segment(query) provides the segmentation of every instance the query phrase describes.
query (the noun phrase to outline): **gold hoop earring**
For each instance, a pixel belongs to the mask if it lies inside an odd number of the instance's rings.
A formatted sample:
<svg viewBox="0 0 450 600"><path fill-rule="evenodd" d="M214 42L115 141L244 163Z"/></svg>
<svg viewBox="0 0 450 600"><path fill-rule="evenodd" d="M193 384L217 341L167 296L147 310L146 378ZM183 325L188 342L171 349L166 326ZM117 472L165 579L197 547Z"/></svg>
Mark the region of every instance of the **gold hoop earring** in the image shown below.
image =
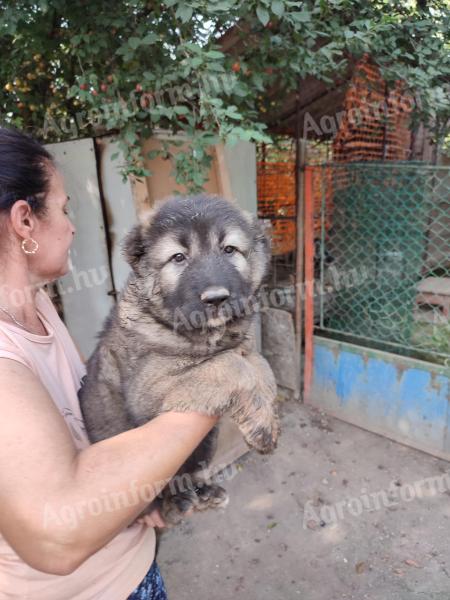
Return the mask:
<svg viewBox="0 0 450 600"><path fill-rule="evenodd" d="M38 251L39 246L38 242L32 238L28 238L30 239L24 239L22 242L21 246L24 253L29 254L34 254ZM27 249L26 246L27 242L31 242L34 245L32 249Z"/></svg>

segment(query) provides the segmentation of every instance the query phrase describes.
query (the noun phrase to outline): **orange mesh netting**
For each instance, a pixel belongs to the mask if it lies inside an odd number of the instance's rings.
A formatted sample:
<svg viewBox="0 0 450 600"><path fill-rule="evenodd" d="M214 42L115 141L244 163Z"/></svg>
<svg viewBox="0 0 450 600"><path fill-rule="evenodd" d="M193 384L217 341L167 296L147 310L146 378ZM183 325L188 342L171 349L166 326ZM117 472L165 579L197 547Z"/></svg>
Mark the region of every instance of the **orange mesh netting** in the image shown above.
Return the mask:
<svg viewBox="0 0 450 600"><path fill-rule="evenodd" d="M402 83L398 80L393 89L388 90L377 66L370 63L366 56L356 67L344 102L344 114L339 126L339 130L333 142L333 161L338 162L347 162L381 160L407 160L410 154L411 134L409 129L410 115L412 108L412 98L402 92Z"/></svg>
<svg viewBox="0 0 450 600"><path fill-rule="evenodd" d="M295 250L296 242L296 225L295 221L296 209L295 162L266 162L258 161L257 166L258 208L258 214L260 218L271 219L272 227L272 255L286 254ZM321 226L320 217L323 194L326 196L325 200L329 209L331 202L331 171L327 169L325 175L321 168L313 169L313 195L316 218L314 224L315 232L320 235ZM329 228L330 210L327 210L327 221L324 227ZM292 217L287 219L282 217Z"/></svg>
<svg viewBox="0 0 450 600"><path fill-rule="evenodd" d="M257 166L258 212L259 218L270 218L272 225L272 254L277 255L289 253L295 250L296 231L295 218L296 197L295 180L295 162L268 162L258 161ZM281 217L292 217L292 219L285 219Z"/></svg>

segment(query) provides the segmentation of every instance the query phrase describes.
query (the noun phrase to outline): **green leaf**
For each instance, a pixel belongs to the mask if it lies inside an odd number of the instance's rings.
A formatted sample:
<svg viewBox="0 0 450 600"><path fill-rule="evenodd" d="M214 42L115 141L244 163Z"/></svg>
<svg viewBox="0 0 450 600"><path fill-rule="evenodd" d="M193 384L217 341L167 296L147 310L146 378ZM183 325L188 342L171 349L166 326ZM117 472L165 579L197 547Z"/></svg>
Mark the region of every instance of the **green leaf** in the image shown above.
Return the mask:
<svg viewBox="0 0 450 600"><path fill-rule="evenodd" d="M142 40L142 44L149 45L156 43L158 41L158 37L155 33L151 32L152 33L148 33Z"/></svg>
<svg viewBox="0 0 450 600"><path fill-rule="evenodd" d="M141 39L137 37L130 37L128 41L128 45L134 50L136 50L141 44Z"/></svg>
<svg viewBox="0 0 450 600"><path fill-rule="evenodd" d="M146 156L150 160L152 160L158 157L159 156L164 154L165 153L161 150L151 150L153 151L149 151Z"/></svg>
<svg viewBox="0 0 450 600"><path fill-rule="evenodd" d="M256 9L256 13L259 20L262 24L264 27L268 24L270 16L268 10L262 6L260 4Z"/></svg>
<svg viewBox="0 0 450 600"><path fill-rule="evenodd" d="M200 172L198 171L194 171L192 175L193 181L196 185L201 186L202 186L205 180L205 179L204 175Z"/></svg>
<svg viewBox="0 0 450 600"><path fill-rule="evenodd" d="M274 14L279 17L280 17L284 14L285 10L284 2L281 0L273 0L271 5L271 9Z"/></svg>
<svg viewBox="0 0 450 600"><path fill-rule="evenodd" d="M224 58L224 54L222 52L214 50L209 50L211 51L206 52L206 56L211 59L222 59Z"/></svg>
<svg viewBox="0 0 450 600"><path fill-rule="evenodd" d="M241 114L240 113L236 111L236 106L235 108L234 106L229 108L225 111L225 115L229 118L239 120L243 118Z"/></svg>
<svg viewBox="0 0 450 600"><path fill-rule="evenodd" d="M180 115L184 115L189 114L190 111L189 110L186 106L182 106L175 106L174 109L173 109L176 114Z"/></svg>
<svg viewBox="0 0 450 600"><path fill-rule="evenodd" d="M306 10L301 10L303 11L299 11L290 13L290 14L295 21L300 22L307 22L311 21L311 14L310 12ZM326 35L325 32L324 35Z"/></svg>
<svg viewBox="0 0 450 600"><path fill-rule="evenodd" d="M176 14L175 12L175 17L179 19L184 23L186 23L192 18L193 12L193 8L190 6L186 4L180 4L177 9Z"/></svg>
<svg viewBox="0 0 450 600"><path fill-rule="evenodd" d="M137 135L135 131L133 131L129 130L125 132L124 139L130 144L135 144L137 141Z"/></svg>
<svg viewBox="0 0 450 600"><path fill-rule="evenodd" d="M192 52L198 54L202 52L202 48L198 45L190 42L187 42L181 47Z"/></svg>

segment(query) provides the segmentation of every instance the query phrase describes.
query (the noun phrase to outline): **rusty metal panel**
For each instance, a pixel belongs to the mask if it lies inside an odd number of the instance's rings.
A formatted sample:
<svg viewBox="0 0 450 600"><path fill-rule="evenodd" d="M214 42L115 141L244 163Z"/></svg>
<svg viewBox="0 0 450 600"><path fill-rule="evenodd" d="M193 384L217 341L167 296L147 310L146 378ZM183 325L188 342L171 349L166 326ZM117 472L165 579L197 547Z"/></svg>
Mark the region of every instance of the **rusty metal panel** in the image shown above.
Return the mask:
<svg viewBox="0 0 450 600"><path fill-rule="evenodd" d="M112 137L96 138L97 153L102 192L110 246L111 266L114 284L117 291L122 290L131 269L122 254L122 243L126 234L138 221L131 184L128 179L124 182L119 168L124 162L123 156L118 148L117 141ZM119 153L119 157L112 162L111 158L114 153Z"/></svg>
<svg viewBox="0 0 450 600"><path fill-rule="evenodd" d="M439 457L450 460L449 408L450 396L450 371L448 367L322 337L314 336L314 364L313 381L310 398L313 405L343 420Z"/></svg>
<svg viewBox="0 0 450 600"><path fill-rule="evenodd" d="M243 140L232 145L224 145L224 155L233 196L241 208L250 212L255 215L257 211L257 195L256 148L255 144Z"/></svg>
<svg viewBox="0 0 450 600"><path fill-rule="evenodd" d="M71 252L71 271L58 281L58 290L61 297L65 322L71 334L84 356L88 357L95 347L97 334L114 303L113 297L108 294L113 288L110 270L103 214L97 175L97 168L94 144L92 138L47 145L56 160L65 180L66 191L70 198L69 206L71 218L77 230Z"/></svg>

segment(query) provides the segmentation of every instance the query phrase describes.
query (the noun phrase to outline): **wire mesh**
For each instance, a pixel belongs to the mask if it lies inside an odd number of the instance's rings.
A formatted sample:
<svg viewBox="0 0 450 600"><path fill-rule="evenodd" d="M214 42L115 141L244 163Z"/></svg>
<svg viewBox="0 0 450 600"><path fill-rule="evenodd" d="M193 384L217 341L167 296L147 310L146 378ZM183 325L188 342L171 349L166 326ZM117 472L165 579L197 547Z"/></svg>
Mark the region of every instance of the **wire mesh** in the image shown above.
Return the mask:
<svg viewBox="0 0 450 600"><path fill-rule="evenodd" d="M404 354L417 354L426 359L450 364L450 167L429 167L422 163L384 162L333 164L314 167L315 177L321 180L322 200L316 220L320 219L321 227L316 243L320 246L320 287L322 298L327 294L328 301L319 303L319 327L322 331L351 337L370 346L381 347Z"/></svg>

